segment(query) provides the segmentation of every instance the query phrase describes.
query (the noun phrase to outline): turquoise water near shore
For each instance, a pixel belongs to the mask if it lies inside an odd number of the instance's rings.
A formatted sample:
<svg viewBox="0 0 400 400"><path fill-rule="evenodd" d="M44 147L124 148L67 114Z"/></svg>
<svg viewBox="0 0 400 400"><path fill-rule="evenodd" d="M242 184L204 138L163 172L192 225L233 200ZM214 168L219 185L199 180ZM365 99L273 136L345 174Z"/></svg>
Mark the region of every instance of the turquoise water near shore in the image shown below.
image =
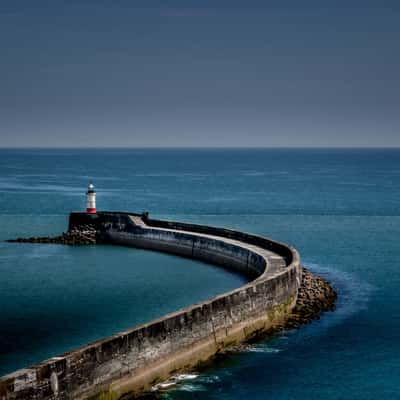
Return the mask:
<svg viewBox="0 0 400 400"><path fill-rule="evenodd" d="M237 399L241 398L308 399L391 399L399 397L400 353L400 271L399 241L400 235L400 150L376 149L363 150L279 149L272 150L226 149L110 150L0 150L0 240L18 236L56 234L65 229L69 211L85 208L84 194L88 181L92 179L98 191L98 209L139 211L148 210L153 216L230 227L269 236L292 244L300 251L305 266L330 279L339 292L338 310L299 330L286 332L271 340L256 344L246 351L226 358L211 369L190 377L162 396L173 399ZM0 248L0 375L26 365L240 285L243 279L219 268L167 255L126 248L99 246L74 248L52 245L11 244L2 242Z"/></svg>

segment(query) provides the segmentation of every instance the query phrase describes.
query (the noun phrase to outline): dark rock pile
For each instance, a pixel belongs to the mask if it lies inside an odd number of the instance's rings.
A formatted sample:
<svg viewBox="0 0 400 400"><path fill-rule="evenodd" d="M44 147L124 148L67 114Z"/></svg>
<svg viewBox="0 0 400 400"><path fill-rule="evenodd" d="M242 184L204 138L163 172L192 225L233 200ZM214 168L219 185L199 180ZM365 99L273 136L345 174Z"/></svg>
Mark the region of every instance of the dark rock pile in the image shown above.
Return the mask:
<svg viewBox="0 0 400 400"><path fill-rule="evenodd" d="M89 225L82 225L79 229L75 228L66 232L59 236L51 237L40 237L20 238L8 240L8 242L29 243L50 243L54 244L75 245L83 245L96 244L97 242L98 234L96 230L93 226Z"/></svg>
<svg viewBox="0 0 400 400"><path fill-rule="evenodd" d="M302 279L302 283L298 293L298 297L296 305L288 319L284 327L287 329L297 328L310 322L315 319L319 319L322 312L330 311L334 311L337 297L337 294L328 281L312 273L305 268L303 268Z"/></svg>

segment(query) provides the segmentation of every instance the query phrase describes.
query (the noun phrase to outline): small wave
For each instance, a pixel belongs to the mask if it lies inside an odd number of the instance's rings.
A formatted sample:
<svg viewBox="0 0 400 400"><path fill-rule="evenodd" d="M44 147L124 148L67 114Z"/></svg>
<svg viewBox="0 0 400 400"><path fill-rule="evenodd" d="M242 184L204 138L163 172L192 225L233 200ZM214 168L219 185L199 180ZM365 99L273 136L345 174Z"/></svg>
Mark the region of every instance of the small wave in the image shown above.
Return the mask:
<svg viewBox="0 0 400 400"><path fill-rule="evenodd" d="M205 391L206 389L203 385L197 384L191 384L187 383L180 386L176 389L187 392L194 392Z"/></svg>
<svg viewBox="0 0 400 400"><path fill-rule="evenodd" d="M156 390L169 388L170 387L176 385L176 382L164 382L166 383L161 383L157 385L154 387L155 389Z"/></svg>
<svg viewBox="0 0 400 400"><path fill-rule="evenodd" d="M172 376L170 379L164 382L158 384L152 387L151 391L158 391L168 389L179 384L181 384L186 381L191 380L198 378L199 375L194 373L189 373L191 374L180 374Z"/></svg>
<svg viewBox="0 0 400 400"><path fill-rule="evenodd" d="M190 392L194 392L205 391L208 385L213 384L220 381L220 377L216 375L201 374L193 373L186 374L179 374L172 377L168 380L164 382L158 384L152 387L151 391L157 391L162 392L171 390L177 391Z"/></svg>
<svg viewBox="0 0 400 400"><path fill-rule="evenodd" d="M376 183L370 182L351 181L339 181L341 182L336 182L337 185L344 185L355 186L372 187L372 186L376 187L377 185Z"/></svg>
<svg viewBox="0 0 400 400"><path fill-rule="evenodd" d="M237 201L240 200L236 197L230 196L214 196L216 197L211 197L206 199L200 200L204 203L210 203L227 202Z"/></svg>
<svg viewBox="0 0 400 400"><path fill-rule="evenodd" d="M274 354L278 353L282 351L281 349L272 347L265 345L261 346L250 346L247 350L247 352L258 353L265 353Z"/></svg>
<svg viewBox="0 0 400 400"><path fill-rule="evenodd" d="M195 379L200 375L196 374L193 374L194 373L190 374L180 374L175 377L176 380L179 381L190 380Z"/></svg>
<svg viewBox="0 0 400 400"><path fill-rule="evenodd" d="M249 172L244 172L240 175L245 176L253 177L262 176L266 175L267 174L263 171L247 171Z"/></svg>

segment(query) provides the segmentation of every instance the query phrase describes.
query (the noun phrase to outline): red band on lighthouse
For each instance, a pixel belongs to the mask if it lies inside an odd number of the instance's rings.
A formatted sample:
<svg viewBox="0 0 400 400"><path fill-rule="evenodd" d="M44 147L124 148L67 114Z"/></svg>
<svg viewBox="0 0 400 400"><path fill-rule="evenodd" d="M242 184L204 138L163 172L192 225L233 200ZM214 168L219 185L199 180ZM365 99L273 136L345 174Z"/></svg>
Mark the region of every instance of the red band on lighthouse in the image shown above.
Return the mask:
<svg viewBox="0 0 400 400"><path fill-rule="evenodd" d="M88 189L86 195L87 199L87 203L86 212L91 214L95 214L96 212L96 193L93 184L89 184Z"/></svg>

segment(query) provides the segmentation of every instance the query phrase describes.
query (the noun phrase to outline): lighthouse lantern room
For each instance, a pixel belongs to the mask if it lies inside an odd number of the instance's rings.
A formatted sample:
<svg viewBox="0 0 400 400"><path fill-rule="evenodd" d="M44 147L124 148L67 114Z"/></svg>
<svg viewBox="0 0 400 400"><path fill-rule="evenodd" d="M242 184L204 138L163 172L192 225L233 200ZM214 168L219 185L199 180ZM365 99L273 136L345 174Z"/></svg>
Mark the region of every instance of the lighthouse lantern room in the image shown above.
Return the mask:
<svg viewBox="0 0 400 400"><path fill-rule="evenodd" d="M86 208L87 213L94 214L96 213L96 193L94 187L94 186L91 182L88 187L87 194L86 193L87 201L87 210Z"/></svg>

